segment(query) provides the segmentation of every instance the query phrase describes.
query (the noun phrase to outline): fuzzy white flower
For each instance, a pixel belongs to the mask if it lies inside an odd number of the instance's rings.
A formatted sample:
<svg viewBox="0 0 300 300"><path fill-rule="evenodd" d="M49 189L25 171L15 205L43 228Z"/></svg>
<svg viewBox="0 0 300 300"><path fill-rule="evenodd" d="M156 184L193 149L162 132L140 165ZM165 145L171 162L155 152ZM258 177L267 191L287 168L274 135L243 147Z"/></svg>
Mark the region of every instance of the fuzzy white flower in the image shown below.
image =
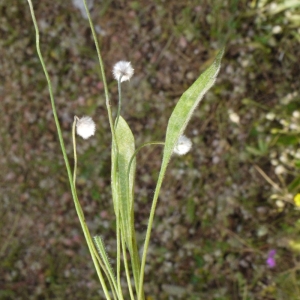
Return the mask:
<svg viewBox="0 0 300 300"><path fill-rule="evenodd" d="M173 152L179 155L184 155L189 152L192 146L192 144L191 140L184 135L181 135L179 138L177 143L175 147L174 148Z"/></svg>
<svg viewBox="0 0 300 300"><path fill-rule="evenodd" d="M93 135L94 135L96 127L94 122L91 117L85 116L77 120L76 126L76 130L77 134L83 138L83 139L87 139Z"/></svg>
<svg viewBox="0 0 300 300"><path fill-rule="evenodd" d="M276 203L277 207L282 208L286 205L285 204L282 200L276 200Z"/></svg>
<svg viewBox="0 0 300 300"><path fill-rule="evenodd" d="M134 72L134 70L131 65L131 62L124 61L120 61L116 63L113 68L113 72L114 78L118 81L122 75L121 82L122 82L130 79L132 76Z"/></svg>
<svg viewBox="0 0 300 300"><path fill-rule="evenodd" d="M276 117L276 115L272 112L268 112L270 113L267 113L265 117L267 117L265 118L271 121L273 121Z"/></svg>
<svg viewBox="0 0 300 300"><path fill-rule="evenodd" d="M231 109L228 110L229 118L231 121L232 122L238 124L239 124L240 120L240 118L238 114L236 113Z"/></svg>
<svg viewBox="0 0 300 300"><path fill-rule="evenodd" d="M300 115L299 111L294 111L292 115L294 118L299 119Z"/></svg>
<svg viewBox="0 0 300 300"><path fill-rule="evenodd" d="M275 169L275 174L278 175L284 174L286 171L285 169L282 165L278 165Z"/></svg>
<svg viewBox="0 0 300 300"><path fill-rule="evenodd" d="M282 27L278 25L274 26L272 29L272 33L274 34L278 34L282 32Z"/></svg>

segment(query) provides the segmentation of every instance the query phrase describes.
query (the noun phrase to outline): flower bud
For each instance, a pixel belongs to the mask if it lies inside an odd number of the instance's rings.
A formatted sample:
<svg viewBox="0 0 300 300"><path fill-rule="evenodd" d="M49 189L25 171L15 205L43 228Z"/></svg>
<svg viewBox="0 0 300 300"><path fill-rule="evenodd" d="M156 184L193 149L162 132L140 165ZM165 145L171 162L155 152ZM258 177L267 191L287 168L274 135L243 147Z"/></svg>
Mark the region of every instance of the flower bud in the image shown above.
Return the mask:
<svg viewBox="0 0 300 300"><path fill-rule="evenodd" d="M113 73L114 77L117 81L120 80L120 76L121 78L121 82L128 80L131 78L134 72L134 70L132 67L130 62L124 61L120 61L116 63L113 68Z"/></svg>
<svg viewBox="0 0 300 300"><path fill-rule="evenodd" d="M175 147L174 148L173 152L176 154L180 155L184 155L189 152L192 146L192 144L191 140L184 135L181 135L179 138L177 143Z"/></svg>
<svg viewBox="0 0 300 300"><path fill-rule="evenodd" d="M96 127L94 122L91 117L85 116L77 120L76 126L76 130L77 134L83 138L83 139L87 139L93 135L94 135Z"/></svg>

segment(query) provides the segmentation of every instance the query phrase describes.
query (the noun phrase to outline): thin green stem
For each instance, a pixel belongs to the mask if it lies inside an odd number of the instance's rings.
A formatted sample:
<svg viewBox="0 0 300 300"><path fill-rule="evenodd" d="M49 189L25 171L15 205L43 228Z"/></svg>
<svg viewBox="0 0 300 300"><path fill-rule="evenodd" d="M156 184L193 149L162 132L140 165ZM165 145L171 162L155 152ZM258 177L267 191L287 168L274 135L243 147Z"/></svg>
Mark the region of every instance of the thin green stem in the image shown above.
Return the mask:
<svg viewBox="0 0 300 300"><path fill-rule="evenodd" d="M73 147L74 151L74 162L73 179L73 185L76 186L76 181L77 165L77 158L76 141L75 130L76 126L76 122L79 120L77 116L74 116L74 120L72 128Z"/></svg>
<svg viewBox="0 0 300 300"><path fill-rule="evenodd" d="M75 189L76 195L76 201L77 205L79 208L80 217L78 217L84 219L85 220L84 214L77 196L76 187L76 181L77 165L77 161L76 140L76 133L75 135L76 122L79 120L77 116L75 116L72 128L72 137L74 153L74 163L73 180L73 184ZM118 289L116 284L115 279L106 267L104 263L99 256L94 246L94 245L93 241L91 247L92 248L98 262L101 267L104 271L106 276L108 279L110 286L114 298L116 297L115 294L116 292L118 295ZM86 221L84 221L84 225L88 233L89 239L88 237L89 242L92 241L88 228L85 222Z"/></svg>
<svg viewBox="0 0 300 300"><path fill-rule="evenodd" d="M91 17L90 13L87 6L86 0L83 0L88 19L96 49L102 78L104 89L106 102L106 106L112 135L112 148L115 148L111 151L116 151L115 159L112 170L112 183L116 184L116 178L118 159L118 147L115 132L110 104L108 90L104 68L104 64L103 63L100 49L95 30ZM120 238L122 238L118 232L119 228L117 226L117 232L116 236L117 240L117 273L118 289L121 294L120 279L120 261L121 257L120 248ZM114 206L117 224L120 224L119 215L118 194L113 197L114 202ZM113 189L115 189L118 187L114 186Z"/></svg>
<svg viewBox="0 0 300 300"><path fill-rule="evenodd" d="M131 283L129 269L127 259L126 250L126 246L124 238L122 240L122 247L123 255L125 270L127 281L129 291L131 300L133 300L135 299L133 293ZM122 226L121 231L122 229L122 234L124 237L124 230Z"/></svg>
<svg viewBox="0 0 300 300"><path fill-rule="evenodd" d="M154 195L150 213L145 240L144 245L143 253L141 263L140 279L139 286L138 300L142 300L143 291L142 286L143 288L144 273L146 260L149 244L153 222L156 207L159 193L161 188L162 180L158 180L158 184L156 186L155 193Z"/></svg>
<svg viewBox="0 0 300 300"><path fill-rule="evenodd" d="M117 283L119 291L122 295L122 291L120 277L120 269L121 255L121 251L120 234L120 218L116 218L116 223L117 247ZM118 212L119 214L119 211Z"/></svg>
<svg viewBox="0 0 300 300"><path fill-rule="evenodd" d="M143 288L141 285L141 276L144 276L140 273L145 270L139 270L140 266L140 262L137 245L135 237L135 235L133 232L133 237L134 239L132 245L132 250L131 255L133 272L134 274L135 284L139 300L143 300L144 298ZM157 141L152 141L154 142L149 142L144 144L137 148L131 158L129 163L127 172L128 188L128 200L129 198L129 193L134 191L129 191L129 182L130 170L133 162L136 157L137 153L144 147L150 145L163 145L166 143ZM134 216L133 207L131 207L132 217L132 221L134 220Z"/></svg>
<svg viewBox="0 0 300 300"><path fill-rule="evenodd" d="M104 88L106 103L106 107L108 112L109 122L111 130L113 140L116 141L113 121L109 98L108 87L107 85L103 62L99 45L97 38L96 32L93 24L89 10L87 6L86 0L83 0L83 1L87 15L92 34L96 49L100 67Z"/></svg>
<svg viewBox="0 0 300 300"><path fill-rule="evenodd" d="M101 71L104 88L105 92L106 104L107 109L109 118L109 123L111 128L113 143L113 147L115 147L116 154L115 157L115 162L116 166L114 172L117 172L118 150L118 146L116 140L115 132L112 119L112 115L109 102L108 91L106 80L103 63L101 55L100 49L96 35L96 33L91 18L86 2L86 0L83 0L84 4L87 14L94 41L96 48ZM140 276L139 295L143 294L142 289L143 278L144 277ZM112 174L112 177L116 178L116 174ZM117 211L116 216L119 219L119 215ZM141 266L141 270L145 270L143 266ZM138 300L142 298L142 296L139 296ZM121 236L121 240L123 241L122 238ZM117 187L112 187L115 188Z"/></svg>
<svg viewBox="0 0 300 300"><path fill-rule="evenodd" d="M115 133L112 115L109 98L108 87L107 85L105 73L104 66L99 45L94 25L92 21L91 16L89 10L87 6L86 0L83 0L84 5L87 15L92 34L96 49L100 68L104 89L106 102L106 106L108 114L109 122L111 130L112 136L112 147L116 153L115 157L114 167L112 171L112 182L114 177L115 179L116 177L117 168L117 164L118 158L117 160L118 152L118 147ZM119 206L115 203L114 202L115 213L117 218L119 217L116 208Z"/></svg>
<svg viewBox="0 0 300 300"><path fill-rule="evenodd" d="M121 110L121 102L122 98L121 91L121 80L123 75L121 75L118 81L118 107L117 114L115 122L115 130L116 130L118 123Z"/></svg>
<svg viewBox="0 0 300 300"><path fill-rule="evenodd" d="M143 253L141 263L140 276L139 285L138 300L142 300L143 298L143 289L144 273L146 261L147 253L149 245L154 216L158 198L160 190L162 183L162 181L164 174L160 173L155 190L155 193L153 199L149 218L148 223L146 235L144 245ZM166 143L159 142L155 142L155 143L164 145ZM141 146L141 147L136 150L138 150L144 146L152 143L148 143Z"/></svg>
<svg viewBox="0 0 300 300"><path fill-rule="evenodd" d="M140 260L137 245L136 240L136 236L135 231L131 234L133 235L132 248L130 252L130 254L132 262L132 267L134 278L136 293L138 297L139 289L140 270ZM144 300L144 292L142 292L142 298L140 299ZM134 224L134 216L132 217L132 221ZM133 211L132 210L132 215L134 215L133 213Z"/></svg>
<svg viewBox="0 0 300 300"><path fill-rule="evenodd" d="M98 251L96 255L100 263L100 265L104 264L106 268L105 271L107 277L110 283L111 289L114 299L122 299L119 296L117 285L114 273L108 258L107 253L106 253L104 244L100 236L95 236L94 238L93 236L93 241ZM101 258L103 260L100 260L100 256Z"/></svg>
<svg viewBox="0 0 300 300"><path fill-rule="evenodd" d="M113 299L115 300L119 300L119 299L114 289L112 289Z"/></svg>
<svg viewBox="0 0 300 300"><path fill-rule="evenodd" d="M77 214L78 215L83 232L88 245L88 247L100 281L106 297L109 300L111 299L109 294L101 271L93 249L93 244L90 236L89 231L86 225L80 205L77 196L76 190L73 181L71 170L67 156L66 151L58 118L55 105L52 86L50 78L44 62L44 60L40 50L39 37L39 31L33 8L32 1L28 0L31 15L35 29L36 35L36 48L48 85L52 109L57 130L60 144L67 171L68 177L73 198Z"/></svg>
<svg viewBox="0 0 300 300"><path fill-rule="evenodd" d="M106 80L105 71L100 49L95 30L91 17L90 13L87 6L86 0L83 0L88 19L92 34L96 49L100 68L104 89L106 102L106 106L112 135L112 146L113 150L111 150L116 152L115 159L112 170L112 184L114 183L116 184L116 178L118 158L118 147L115 132L110 104L109 97L108 88ZM114 202L114 207L117 223L120 224L118 220L119 216L119 212L118 197L116 194L113 198ZM120 281L120 255L121 257L120 251L117 250L117 279L119 283ZM117 239L117 245L120 244L120 234L117 233L116 237ZM111 188L116 189L116 186ZM117 229L118 231L118 226Z"/></svg>

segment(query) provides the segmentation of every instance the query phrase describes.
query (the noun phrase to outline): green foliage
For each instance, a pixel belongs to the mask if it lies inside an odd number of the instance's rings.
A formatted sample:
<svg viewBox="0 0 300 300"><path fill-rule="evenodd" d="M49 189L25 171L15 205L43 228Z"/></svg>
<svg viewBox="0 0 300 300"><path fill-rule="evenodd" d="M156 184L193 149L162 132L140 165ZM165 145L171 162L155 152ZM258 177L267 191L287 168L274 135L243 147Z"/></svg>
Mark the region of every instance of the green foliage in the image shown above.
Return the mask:
<svg viewBox="0 0 300 300"><path fill-rule="evenodd" d="M215 81L220 68L222 57L224 53L224 47L218 54L213 62L207 70L203 72L200 76L186 92L182 95L170 116L166 132L165 145L161 167L154 195L149 219L141 265L141 277L139 286L141 287L143 284L144 271L147 253L156 206L160 190L165 173L169 162L173 153L174 148L179 138L183 133L194 111L205 94L213 85Z"/></svg>
<svg viewBox="0 0 300 300"><path fill-rule="evenodd" d="M128 174L128 169L131 159L134 154L135 150L135 146L134 137L128 125L124 119L120 116L118 124L116 130L116 145L113 144L112 149L112 161L117 163L116 176L116 181L113 181L113 185L112 187L114 191L113 194L117 195L117 199L113 199L119 203L114 205L119 207L121 219L122 224L125 234L127 246L131 249L132 237L132 233L134 229L133 224L133 216L132 212L133 206L133 193L135 170L135 158L132 162L129 175ZM112 165L112 172L114 172L115 165Z"/></svg>
<svg viewBox="0 0 300 300"><path fill-rule="evenodd" d="M224 53L224 48L218 54L215 60L211 65L193 84L181 97L173 111L168 123L168 126L166 132L165 146L164 151L162 164L158 182L158 186L164 175L165 171L173 152L173 150L179 138L183 133L194 111L199 104L205 94L213 85L215 81L220 68L221 60Z"/></svg>

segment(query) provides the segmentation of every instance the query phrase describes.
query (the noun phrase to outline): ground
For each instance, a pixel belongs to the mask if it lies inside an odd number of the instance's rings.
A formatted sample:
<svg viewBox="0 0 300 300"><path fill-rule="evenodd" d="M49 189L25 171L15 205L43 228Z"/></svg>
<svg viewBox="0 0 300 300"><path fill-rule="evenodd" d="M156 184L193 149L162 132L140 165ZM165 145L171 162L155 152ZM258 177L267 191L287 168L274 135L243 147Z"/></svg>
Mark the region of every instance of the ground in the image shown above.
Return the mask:
<svg viewBox="0 0 300 300"><path fill-rule="evenodd" d="M181 95L209 65L223 44L226 48L221 69L214 87L208 92L196 111L185 132L194 144L192 150L185 156L172 158L160 195L146 267L145 288L147 299L223 299L299 299L299 214L297 198L300 187L299 169L300 165L299 136L300 131L299 26L300 4L293 0L285 1L195 1L94 1L89 2L100 43L109 86L112 109L116 111L117 85L110 70L118 60L130 60L135 70L134 78L123 84L122 114L132 129L138 146L145 142L164 139L168 118ZM81 231L72 200L54 123L46 81L36 53L34 30L27 2L1 0L0 113L0 187L1 191L0 246L0 299L104 299ZM87 20L76 2L42 0L33 3L41 33L41 46L51 78L69 160L73 163L71 129L74 116L90 115L98 127L95 137L86 141L78 139L78 193L92 234L102 236L113 265L115 254L115 226L110 187L110 148L111 138L96 53ZM139 246L143 244L149 211L162 156L161 146L145 148L138 156L135 195L135 215ZM275 250L275 266L266 263L270 250Z"/></svg>

